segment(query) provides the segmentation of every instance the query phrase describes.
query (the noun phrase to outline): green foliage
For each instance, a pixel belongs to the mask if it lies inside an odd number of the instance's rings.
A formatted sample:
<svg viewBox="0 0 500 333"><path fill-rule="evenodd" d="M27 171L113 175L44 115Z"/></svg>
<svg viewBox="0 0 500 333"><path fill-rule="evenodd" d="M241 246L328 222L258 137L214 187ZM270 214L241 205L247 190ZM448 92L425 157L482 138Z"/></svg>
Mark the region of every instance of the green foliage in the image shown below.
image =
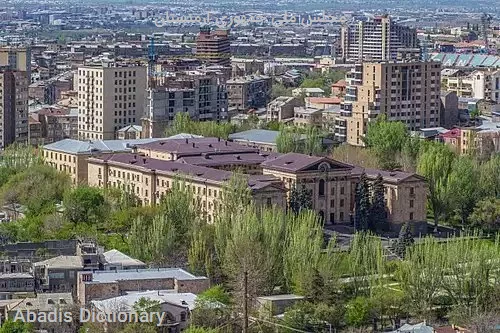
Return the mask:
<svg viewBox="0 0 500 333"><path fill-rule="evenodd" d="M144 297L141 297L139 300L134 303L133 307L134 311L139 312L137 313L148 312L161 312L161 306L159 301Z"/></svg>
<svg viewBox="0 0 500 333"><path fill-rule="evenodd" d="M215 329L206 328L195 326L189 326L188 328L183 331L186 333L218 333L219 331Z"/></svg>
<svg viewBox="0 0 500 333"><path fill-rule="evenodd" d="M370 187L365 173L363 173L360 178L360 182L356 185L355 200L355 230L368 230L370 226L369 224L370 204Z"/></svg>
<svg viewBox="0 0 500 333"><path fill-rule="evenodd" d="M35 331L33 326L31 323L27 323L20 321L14 321L9 319L2 323L0 327L0 333L31 333Z"/></svg>
<svg viewBox="0 0 500 333"><path fill-rule="evenodd" d="M229 123L220 123L213 121L207 121L203 122L199 121L193 121L188 113L177 113L172 124L166 131L165 135L170 136L182 133L186 133L200 135L206 137L218 137L223 139L227 139L230 134L236 131L236 127Z"/></svg>
<svg viewBox="0 0 500 333"><path fill-rule="evenodd" d="M428 180L429 191L428 196L428 202L431 210L434 216L435 227L437 228L439 219L448 212L450 202L450 198L448 188L448 184L449 176L452 170L452 165L456 155L445 145L438 143L434 143L428 145L422 152L420 155L417 168L417 172Z"/></svg>
<svg viewBox="0 0 500 333"><path fill-rule="evenodd" d="M64 215L70 223L81 223L83 222L91 224L97 224L103 222L109 209L102 190L94 187L80 186L69 192L65 195L63 203L65 208Z"/></svg>
<svg viewBox="0 0 500 333"><path fill-rule="evenodd" d="M194 202L192 193L184 182L180 181L176 181L172 184L172 188L161 200L158 210L150 216L139 215L133 220L130 232L129 239L130 248L133 255L144 261L167 265L179 265L185 261L187 254L187 247L190 240L190 234L200 222L199 219L199 211L197 206Z"/></svg>
<svg viewBox="0 0 500 333"><path fill-rule="evenodd" d="M229 305L231 301L231 297L230 296L224 289L221 285L215 285L198 295L197 301L206 302L218 302L227 305Z"/></svg>
<svg viewBox="0 0 500 333"><path fill-rule="evenodd" d="M70 182L69 177L65 174L61 173L49 166L35 164L27 169L12 176L1 188L1 199L4 204L20 204L26 206L29 212L33 212L38 214L41 210L48 208L61 201L64 193L69 186Z"/></svg>
<svg viewBox="0 0 500 333"><path fill-rule="evenodd" d="M281 96L292 96L292 88L288 88L283 85L284 84L278 83L273 83L271 91L271 99L274 99Z"/></svg>
<svg viewBox="0 0 500 333"><path fill-rule="evenodd" d="M450 203L452 208L458 211L461 218L462 225L466 226L469 216L472 212L479 198L479 190L477 186L479 178L477 163L471 158L466 156L462 156L454 160L451 167L451 171L448 176L448 193L450 193Z"/></svg>
<svg viewBox="0 0 500 333"><path fill-rule="evenodd" d="M359 296L355 298L348 302L346 306L346 310L345 319L347 324L354 327L359 328L363 327L369 324L371 319L373 318L373 308L371 302L369 298Z"/></svg>
<svg viewBox="0 0 500 333"><path fill-rule="evenodd" d="M388 121L385 115L380 115L375 122L369 122L364 142L376 155L382 168L387 169L393 169L398 167L395 158L402 150L404 144L408 137L408 133L406 125L400 122Z"/></svg>
<svg viewBox="0 0 500 333"><path fill-rule="evenodd" d="M291 126L284 126L283 124L280 128L276 141L278 153L288 153L292 152L315 155L320 155L323 151L321 134L317 128L313 126L308 126L305 130L304 135L299 127Z"/></svg>
<svg viewBox="0 0 500 333"><path fill-rule="evenodd" d="M469 219L472 225L479 228L489 232L496 232L500 231L500 199L496 198L488 198L478 202L471 215Z"/></svg>
<svg viewBox="0 0 500 333"><path fill-rule="evenodd" d="M385 192L384 184L382 176L379 174L375 180L372 185L372 197L369 216L369 225L371 230L381 230L386 231L389 227L386 215Z"/></svg>
<svg viewBox="0 0 500 333"><path fill-rule="evenodd" d="M288 206L290 210L296 214L300 213L303 209L312 209L312 191L304 187L298 188L295 184L291 190L289 198Z"/></svg>
<svg viewBox="0 0 500 333"><path fill-rule="evenodd" d="M309 302L299 302L285 311L283 321L283 325L304 331L313 332L320 332L329 330L329 324L333 328L339 328L341 325L341 319L345 313L342 304L330 305L322 302L314 304Z"/></svg>
<svg viewBox="0 0 500 333"><path fill-rule="evenodd" d="M484 163L481 164L479 168L479 185L478 187L483 197L493 197L500 198L500 155L497 155L492 158Z"/></svg>
<svg viewBox="0 0 500 333"><path fill-rule="evenodd" d="M407 249L412 245L414 244L414 240L411 231L410 222L406 222L402 227L400 231L399 236L394 247L394 249L396 253L400 258L404 258L406 254Z"/></svg>

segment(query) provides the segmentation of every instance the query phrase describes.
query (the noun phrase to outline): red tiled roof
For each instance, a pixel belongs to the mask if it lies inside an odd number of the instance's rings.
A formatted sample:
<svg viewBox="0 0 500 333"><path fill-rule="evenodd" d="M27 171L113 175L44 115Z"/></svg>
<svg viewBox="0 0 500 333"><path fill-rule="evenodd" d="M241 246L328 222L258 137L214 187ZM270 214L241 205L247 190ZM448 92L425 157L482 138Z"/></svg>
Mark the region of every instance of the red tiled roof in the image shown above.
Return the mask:
<svg viewBox="0 0 500 333"><path fill-rule="evenodd" d="M334 87L346 87L347 84L345 80L342 79L340 80L330 86Z"/></svg>

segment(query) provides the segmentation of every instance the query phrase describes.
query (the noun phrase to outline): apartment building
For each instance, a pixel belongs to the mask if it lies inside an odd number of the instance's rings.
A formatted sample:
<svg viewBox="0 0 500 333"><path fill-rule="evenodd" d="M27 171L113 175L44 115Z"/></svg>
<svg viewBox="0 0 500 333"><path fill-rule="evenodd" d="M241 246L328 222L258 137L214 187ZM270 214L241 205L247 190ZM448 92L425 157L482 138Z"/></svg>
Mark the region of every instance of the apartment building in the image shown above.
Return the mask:
<svg viewBox="0 0 500 333"><path fill-rule="evenodd" d="M340 138L353 145L363 146L362 138L366 133L368 123L382 114L386 115L389 121L400 121L406 124L409 130L415 131L421 128L440 126L441 101L440 96L440 75L441 67L440 63L430 61L426 62L420 61L404 61L398 62L390 61L388 62L366 62L360 65L356 65L346 76L348 83L344 102L341 106L341 112L346 120L346 136L339 135Z"/></svg>
<svg viewBox="0 0 500 333"><path fill-rule="evenodd" d="M17 71L26 72L29 83L31 83L31 50L28 48L4 47L0 47L0 66L8 66L12 69Z"/></svg>
<svg viewBox="0 0 500 333"><path fill-rule="evenodd" d="M441 85L443 90L456 93L458 97L485 99L494 101L500 104L500 70L490 68L476 70L471 73L465 73L464 71L456 69L446 69L442 70L441 81Z"/></svg>
<svg viewBox="0 0 500 333"><path fill-rule="evenodd" d="M237 58L232 58L231 61L232 72L231 73L233 78L251 75L257 74L258 75L264 73L264 60L255 59Z"/></svg>
<svg viewBox="0 0 500 333"><path fill-rule="evenodd" d="M253 108L265 107L270 100L271 88L272 84L270 76L258 75L252 75L238 78L234 78L227 81L228 97L228 105L229 109L237 111L244 111Z"/></svg>
<svg viewBox="0 0 500 333"><path fill-rule="evenodd" d="M383 16L377 16L366 21L359 21L342 27L341 34L341 39L342 57L347 60L357 61L396 60L398 55L398 49L405 48L419 48L416 30L396 23L388 16L385 15Z"/></svg>
<svg viewBox="0 0 500 333"><path fill-rule="evenodd" d="M323 123L322 121L323 119L322 114L323 116L323 110L314 108L306 107L294 107L294 125L301 127L313 126L318 127L322 127Z"/></svg>
<svg viewBox="0 0 500 333"><path fill-rule="evenodd" d="M211 31L211 27L201 27L196 40L196 57L197 57L204 62L217 65L228 66L231 64L231 53L229 37L229 30L219 30Z"/></svg>
<svg viewBox="0 0 500 333"><path fill-rule="evenodd" d="M287 96L280 96L272 101L267 105L266 114L266 121L276 121L280 122L294 117L294 107L304 106L304 102L299 98Z"/></svg>
<svg viewBox="0 0 500 333"><path fill-rule="evenodd" d="M125 126L133 124L140 125L140 120L143 115L145 102L146 80L146 67L103 62L101 66L83 66L79 68L77 73L78 107L79 111L78 120L78 137L82 140L105 140L114 139L117 130Z"/></svg>
<svg viewBox="0 0 500 333"><path fill-rule="evenodd" d="M228 96L226 88L225 79L223 73L219 71L196 70L180 72L157 83L156 87L147 90L146 108L146 112L142 120L143 134L143 138L152 138L163 137L166 129L173 121L177 113L188 113L192 119L200 121L227 121L228 115Z"/></svg>
<svg viewBox="0 0 500 333"><path fill-rule="evenodd" d="M28 137L29 127L28 118L28 89L29 81L27 72L15 70L10 66L0 66L0 149L14 143L28 143Z"/></svg>

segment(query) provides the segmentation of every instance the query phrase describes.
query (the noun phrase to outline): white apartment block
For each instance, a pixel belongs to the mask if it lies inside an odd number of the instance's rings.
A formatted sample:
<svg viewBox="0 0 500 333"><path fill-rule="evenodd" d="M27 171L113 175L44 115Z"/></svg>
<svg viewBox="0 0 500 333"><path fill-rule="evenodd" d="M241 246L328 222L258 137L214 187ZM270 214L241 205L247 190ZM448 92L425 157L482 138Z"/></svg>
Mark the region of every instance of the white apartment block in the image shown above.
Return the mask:
<svg viewBox="0 0 500 333"><path fill-rule="evenodd" d="M147 84L147 69L143 66L127 66L114 63L104 64L100 66L85 66L78 68L76 81L78 93L78 136L80 140L114 139L117 130L128 125L139 125L143 113L145 102L145 95Z"/></svg>
<svg viewBox="0 0 500 333"><path fill-rule="evenodd" d="M398 49L405 48L419 48L416 30L409 27L397 24L391 20L389 16L378 16L366 21L361 21L342 27L341 34L342 57L347 60L360 61L396 60Z"/></svg>
<svg viewBox="0 0 500 333"><path fill-rule="evenodd" d="M466 74L462 71L454 69L446 69L442 71L441 81L443 90L456 92L458 97L474 98L479 99L490 99L500 104L500 70L492 69L476 70L469 74Z"/></svg>

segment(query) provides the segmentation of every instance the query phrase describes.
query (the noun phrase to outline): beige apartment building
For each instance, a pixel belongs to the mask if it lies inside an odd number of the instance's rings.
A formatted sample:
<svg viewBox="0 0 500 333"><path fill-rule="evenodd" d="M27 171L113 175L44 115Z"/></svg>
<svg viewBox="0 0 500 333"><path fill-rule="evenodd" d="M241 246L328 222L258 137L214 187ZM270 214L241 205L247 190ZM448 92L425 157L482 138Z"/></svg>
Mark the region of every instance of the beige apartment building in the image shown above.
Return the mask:
<svg viewBox="0 0 500 333"><path fill-rule="evenodd" d="M89 175L88 182L90 186L122 188L137 195L144 205L153 205L158 203L165 194L175 186L185 186L186 190L191 191L196 201L209 223L214 222L215 215L223 195L223 189L226 182L230 180L233 172L186 164L181 162L161 160L130 153L132 154L116 154L89 158L88 163ZM261 205L285 207L286 203L286 193L278 179L255 176L248 176L248 185L252 192L253 197L257 205Z"/></svg>
<svg viewBox="0 0 500 333"><path fill-rule="evenodd" d="M31 82L31 50L28 48L2 47L0 47L0 66L10 66L12 70L15 70L27 73L27 77L29 81L28 84L32 83Z"/></svg>
<svg viewBox="0 0 500 333"><path fill-rule="evenodd" d="M388 62L366 62L353 68L346 76L349 83L341 112L346 120L346 132L345 141L352 145L363 146L362 138L366 133L369 122L374 120L381 114L386 115L388 120L404 122L410 131L415 131L421 128L440 126L440 112L441 108L440 83L441 66L438 62L408 61Z"/></svg>
<svg viewBox="0 0 500 333"><path fill-rule="evenodd" d="M85 66L78 68L77 74L78 106L79 111L78 128L78 136L80 140L107 140L115 138L116 131L128 125L139 125L144 112L147 70L144 66L123 65L116 63L103 63L102 66Z"/></svg>
<svg viewBox="0 0 500 333"><path fill-rule="evenodd" d="M11 66L0 66L0 149L14 143L27 143L29 130L28 115L28 90L29 80L26 71L13 70Z"/></svg>

